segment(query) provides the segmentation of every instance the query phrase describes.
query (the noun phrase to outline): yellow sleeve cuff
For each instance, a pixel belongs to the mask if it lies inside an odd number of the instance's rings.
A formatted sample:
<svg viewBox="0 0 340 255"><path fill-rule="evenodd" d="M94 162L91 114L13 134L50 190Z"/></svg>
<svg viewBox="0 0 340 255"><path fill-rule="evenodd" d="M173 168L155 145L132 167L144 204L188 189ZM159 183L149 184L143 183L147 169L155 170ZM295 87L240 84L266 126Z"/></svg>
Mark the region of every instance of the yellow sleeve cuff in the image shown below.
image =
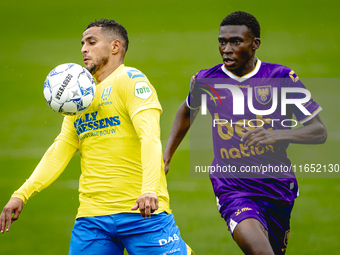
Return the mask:
<svg viewBox="0 0 340 255"><path fill-rule="evenodd" d="M145 191L141 193L141 195L148 194L153 194L157 195L157 193L153 191Z"/></svg>

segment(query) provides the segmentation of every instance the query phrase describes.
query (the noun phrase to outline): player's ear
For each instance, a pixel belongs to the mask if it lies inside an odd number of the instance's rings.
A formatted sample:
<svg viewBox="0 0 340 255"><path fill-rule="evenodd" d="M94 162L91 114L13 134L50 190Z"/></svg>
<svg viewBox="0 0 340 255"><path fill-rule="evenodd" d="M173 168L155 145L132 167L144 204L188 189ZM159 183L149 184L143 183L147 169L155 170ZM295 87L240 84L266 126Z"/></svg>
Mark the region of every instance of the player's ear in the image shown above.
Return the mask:
<svg viewBox="0 0 340 255"><path fill-rule="evenodd" d="M260 39L261 38L255 37L253 41L253 50L257 50L260 46L261 42Z"/></svg>
<svg viewBox="0 0 340 255"><path fill-rule="evenodd" d="M112 54L116 55L117 54L119 53L122 47L122 44L120 40L118 39L114 40L111 43L111 47L112 51L111 49Z"/></svg>

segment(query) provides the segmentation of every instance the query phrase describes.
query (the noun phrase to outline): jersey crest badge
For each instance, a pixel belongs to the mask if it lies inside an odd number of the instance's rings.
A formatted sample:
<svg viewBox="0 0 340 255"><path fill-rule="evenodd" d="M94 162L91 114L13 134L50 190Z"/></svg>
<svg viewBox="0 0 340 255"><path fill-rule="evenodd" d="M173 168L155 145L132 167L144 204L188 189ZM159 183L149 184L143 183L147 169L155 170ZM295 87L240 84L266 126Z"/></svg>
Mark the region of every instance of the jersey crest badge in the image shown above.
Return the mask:
<svg viewBox="0 0 340 255"><path fill-rule="evenodd" d="M143 99L148 99L152 94L153 93L150 87L147 82L141 81L143 82L137 82L135 85L134 93L136 97Z"/></svg>
<svg viewBox="0 0 340 255"><path fill-rule="evenodd" d="M101 98L103 102L107 100L109 97L111 93L111 86L107 87L103 90L103 92Z"/></svg>
<svg viewBox="0 0 340 255"><path fill-rule="evenodd" d="M272 90L271 85L266 85L264 86L255 86L255 96L258 102L264 105L270 102L272 98Z"/></svg>

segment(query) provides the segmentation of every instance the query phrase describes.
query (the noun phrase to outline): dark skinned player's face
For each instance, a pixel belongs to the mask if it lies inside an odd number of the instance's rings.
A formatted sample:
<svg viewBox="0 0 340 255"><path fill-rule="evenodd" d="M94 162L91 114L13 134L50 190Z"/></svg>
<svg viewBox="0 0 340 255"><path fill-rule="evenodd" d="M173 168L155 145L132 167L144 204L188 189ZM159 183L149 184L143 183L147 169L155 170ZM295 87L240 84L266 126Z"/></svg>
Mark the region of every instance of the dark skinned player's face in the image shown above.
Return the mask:
<svg viewBox="0 0 340 255"><path fill-rule="evenodd" d="M252 71L255 66L255 62L254 58L255 54L255 50L259 48L260 42L259 38L255 38L251 31L244 25L228 25L226 26L221 26L219 32L219 50L223 60L223 63L226 69L238 76L242 76Z"/></svg>

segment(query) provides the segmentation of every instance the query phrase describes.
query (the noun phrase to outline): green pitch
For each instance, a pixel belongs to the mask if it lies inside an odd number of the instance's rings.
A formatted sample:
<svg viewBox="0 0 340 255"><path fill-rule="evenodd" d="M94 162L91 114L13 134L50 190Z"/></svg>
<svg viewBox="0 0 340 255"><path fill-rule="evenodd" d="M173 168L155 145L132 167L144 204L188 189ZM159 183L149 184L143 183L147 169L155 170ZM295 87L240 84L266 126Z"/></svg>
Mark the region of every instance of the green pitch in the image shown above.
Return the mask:
<svg viewBox="0 0 340 255"><path fill-rule="evenodd" d="M328 130L327 144L316 146L290 145L288 153L294 164L340 164L338 150L340 138L339 97L340 93L339 82L333 79L338 77L339 47L339 2L334 0L316 1L220 1L111 1L107 0L87 1L21 1L2 3L0 7L1 33L0 69L1 85L0 166L0 208L5 205L13 192L27 179L45 151L59 132L62 117L50 110L44 100L42 92L44 80L49 71L59 64L69 62L82 64L81 39L82 32L89 22L103 17L115 19L127 28L131 43L128 50L125 64L142 70L155 87L164 110L161 121L163 147L166 142L177 108L185 98L188 91L190 77L198 71L220 63L217 40L219 23L230 12L240 10L250 12L258 18L262 28L262 44L256 55L263 61L279 63L290 67L302 78L320 78L306 86L323 109L321 116ZM51 255L67 254L71 232L78 205L78 180L80 173L78 154L57 181L44 191L33 198L25 205L19 221L14 223L10 232L0 235L0 254L19 254L32 255L47 254ZM190 179L189 166L189 136L181 145L171 164L168 182L172 208L183 237L197 254L242 254L231 238L223 219L219 215L209 179ZM334 173L325 178L299 178L300 196L297 200L292 215L288 254L339 254L340 208L338 201L340 194L339 173Z"/></svg>

